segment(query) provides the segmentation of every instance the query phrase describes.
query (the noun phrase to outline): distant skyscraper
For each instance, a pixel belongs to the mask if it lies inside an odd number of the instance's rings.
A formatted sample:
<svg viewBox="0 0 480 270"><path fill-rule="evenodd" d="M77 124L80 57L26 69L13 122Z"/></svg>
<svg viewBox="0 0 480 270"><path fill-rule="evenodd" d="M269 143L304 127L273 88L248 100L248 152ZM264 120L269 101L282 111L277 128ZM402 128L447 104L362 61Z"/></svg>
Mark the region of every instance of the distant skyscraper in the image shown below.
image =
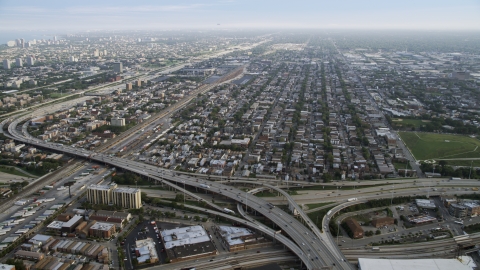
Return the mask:
<svg viewBox="0 0 480 270"><path fill-rule="evenodd" d="M31 66L35 65L34 64L34 58L30 56L31 57L27 57L27 58L26 61L27 59L27 64Z"/></svg>
<svg viewBox="0 0 480 270"><path fill-rule="evenodd" d="M104 50L103 52L103 56L106 56L107 54L107 50Z"/></svg>
<svg viewBox="0 0 480 270"><path fill-rule="evenodd" d="M69 59L70 62L77 62L78 60L76 57L72 56L70 56Z"/></svg>
<svg viewBox="0 0 480 270"><path fill-rule="evenodd" d="M99 50L97 49L96 48L93 54L94 57L98 57L99 55Z"/></svg>
<svg viewBox="0 0 480 270"><path fill-rule="evenodd" d="M57 41L57 37L55 35L53 38L54 41Z"/></svg>
<svg viewBox="0 0 480 270"><path fill-rule="evenodd" d="M3 68L6 69L10 69L11 67L11 65L10 60L6 59L4 60L3 61Z"/></svg>
<svg viewBox="0 0 480 270"><path fill-rule="evenodd" d="M118 73L122 73L123 71L123 66L121 62L115 62L117 63L113 63L113 68L114 72Z"/></svg>
<svg viewBox="0 0 480 270"><path fill-rule="evenodd" d="M16 46L21 47L21 40L19 39L14 40L16 41Z"/></svg>
<svg viewBox="0 0 480 270"><path fill-rule="evenodd" d="M21 58L17 58L16 61L16 66L19 67L23 67L23 59Z"/></svg>

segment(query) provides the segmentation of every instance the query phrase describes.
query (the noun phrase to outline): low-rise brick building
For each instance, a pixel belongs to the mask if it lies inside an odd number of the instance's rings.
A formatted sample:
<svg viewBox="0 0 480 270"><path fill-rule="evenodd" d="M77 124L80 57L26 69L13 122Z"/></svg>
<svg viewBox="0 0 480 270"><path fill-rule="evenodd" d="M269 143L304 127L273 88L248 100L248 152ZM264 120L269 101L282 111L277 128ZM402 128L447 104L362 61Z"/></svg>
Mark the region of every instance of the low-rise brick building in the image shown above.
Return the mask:
<svg viewBox="0 0 480 270"><path fill-rule="evenodd" d="M393 225L395 220L394 218L390 217L383 217L381 218L374 219L371 221L372 225L372 226L376 227L374 228L379 228L384 226Z"/></svg>
<svg viewBox="0 0 480 270"><path fill-rule="evenodd" d="M359 224L355 219L350 218L345 221L345 222L347 226L350 230L352 232L352 236L354 239L363 238L364 234L364 232L360 225Z"/></svg>

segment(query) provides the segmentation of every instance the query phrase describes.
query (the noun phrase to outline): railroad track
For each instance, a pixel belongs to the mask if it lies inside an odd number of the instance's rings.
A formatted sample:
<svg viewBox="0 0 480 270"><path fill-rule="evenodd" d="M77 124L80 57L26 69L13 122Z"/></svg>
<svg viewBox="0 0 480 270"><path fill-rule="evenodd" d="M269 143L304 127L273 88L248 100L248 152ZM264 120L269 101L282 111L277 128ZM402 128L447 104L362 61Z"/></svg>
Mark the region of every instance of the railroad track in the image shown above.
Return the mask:
<svg viewBox="0 0 480 270"><path fill-rule="evenodd" d="M202 94L209 91L215 87L240 75L244 71L244 66L241 66L230 73L222 77L216 82L212 84L199 86L201 87L195 90L187 97L170 107L168 107L161 112L155 115L146 121L131 128L105 144L102 145L95 150L101 153L107 149L115 146L122 141L134 134L139 130L145 128L150 125L154 122L162 118L172 114L183 106L188 104L192 100L197 97L198 94Z"/></svg>
<svg viewBox="0 0 480 270"><path fill-rule="evenodd" d="M274 251L270 252L250 254L241 256L236 256L219 259L215 259L212 261L193 261L189 262L181 263L181 265L166 265L155 267L149 269L163 269L167 270L180 269L187 269L192 268L205 270L220 269L243 269L246 267L252 267L261 266L270 263L287 262L292 261L299 260L298 257L287 251Z"/></svg>
<svg viewBox="0 0 480 270"><path fill-rule="evenodd" d="M427 258L436 256L449 257L447 258L454 257L459 243L464 243L466 242L476 244L480 243L480 233L470 234L472 235L459 236L452 238L420 243L379 246L379 250L375 251L370 248L361 249L355 248L345 248L341 249L343 253L349 261L355 261L362 257L377 258L381 257L410 258Z"/></svg>

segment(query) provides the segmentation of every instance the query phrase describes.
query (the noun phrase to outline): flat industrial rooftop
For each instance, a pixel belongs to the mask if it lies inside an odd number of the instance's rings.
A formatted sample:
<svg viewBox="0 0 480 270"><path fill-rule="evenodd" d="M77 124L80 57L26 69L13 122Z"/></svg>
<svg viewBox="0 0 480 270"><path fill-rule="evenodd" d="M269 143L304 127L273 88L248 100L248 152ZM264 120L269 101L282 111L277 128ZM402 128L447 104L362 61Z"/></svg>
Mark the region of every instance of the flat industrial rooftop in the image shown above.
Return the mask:
<svg viewBox="0 0 480 270"><path fill-rule="evenodd" d="M433 270L471 270L473 265L475 265L472 258L467 256L461 256L462 261L457 259L408 259L404 260L400 259L393 260L389 259L379 259L359 258L359 269L364 270L403 270L410 269Z"/></svg>

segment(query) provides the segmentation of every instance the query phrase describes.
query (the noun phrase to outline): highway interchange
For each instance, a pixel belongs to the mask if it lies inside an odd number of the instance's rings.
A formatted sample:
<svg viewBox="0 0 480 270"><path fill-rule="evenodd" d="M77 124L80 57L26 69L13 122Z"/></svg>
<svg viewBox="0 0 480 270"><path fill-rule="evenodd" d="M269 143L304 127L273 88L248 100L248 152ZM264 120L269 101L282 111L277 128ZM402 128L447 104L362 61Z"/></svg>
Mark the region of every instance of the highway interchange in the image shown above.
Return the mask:
<svg viewBox="0 0 480 270"><path fill-rule="evenodd" d="M431 187L450 186L456 187L461 186L478 186L478 182L465 180L454 182L447 182L443 179L421 180L391 180L388 185L371 187L360 190L341 190L340 185L337 192L319 190L304 196L301 200L295 199L282 189L286 187L282 182L271 181L270 184L259 182L253 182L238 178L227 180L221 177L210 177L206 181L205 176L200 175L179 173L139 162L112 156L106 153L96 152L53 143L45 142L31 136L27 132L27 122L20 127L19 124L30 119L72 106L90 97L80 97L80 98L53 105L19 117L3 120L0 125L0 131L3 132L3 126L8 124L8 131L5 135L23 143L55 151L124 169L170 186L198 200L204 200L213 210L204 210L208 213L229 218L271 236L287 247L300 258L308 269L319 269L325 266L332 266L336 269L354 269L348 261L333 239L331 234L318 228L298 203L319 202L343 202L332 211L372 198L388 198L395 196L407 196L412 195L412 189L417 194L427 194L434 195L471 193L471 191L445 188L433 191ZM226 197L238 203L238 211L243 218L223 213L222 208L183 188L184 184ZM163 122L177 110L187 105L196 95L191 96L166 109L136 129L128 132L109 146L110 148L118 143L122 146L135 139L134 135L136 130ZM260 184L264 188L274 190L284 196L263 199L231 186L234 183ZM243 210L242 205L264 215L279 227L278 232L264 225L259 224ZM285 198L288 202L290 209L298 213L299 219L277 207L271 208L267 205L270 202L278 203ZM367 181L360 183L349 183L357 186L379 184L378 182ZM204 93L213 88L215 84L198 89L196 93ZM348 197L358 197L360 201L349 203L344 203ZM330 215L325 215L322 225L327 226ZM279 233L281 229L288 237ZM327 194L331 196L318 196ZM110 88L103 91L111 91ZM424 185L428 182L429 187Z"/></svg>
<svg viewBox="0 0 480 270"><path fill-rule="evenodd" d="M202 200L199 196L182 188L182 184L206 190L225 196L247 206L264 215L277 225L288 235L292 238L294 242L282 235L278 234L266 227L251 221L239 220L247 225L275 238L286 246L300 258L310 270L326 266L335 266L339 269L351 269L351 265L346 261L344 256L335 243L329 233L321 232L308 217L302 209L287 193L280 188L272 185L264 184L262 185L281 193L297 211L306 223L308 228L294 217L278 208L269 209L268 202L231 186L213 181L202 179L192 175L185 175L153 166L108 155L62 145L44 142L29 136L22 126L23 132L18 132L17 124L25 120L30 116L24 116L13 121L8 127L9 135L17 140L29 144L84 158L125 169L150 178L168 185L197 199ZM474 182L464 180L464 181L443 183L441 184L464 185L471 186ZM404 195L411 195L413 191L406 189L397 189L395 196ZM377 195L364 195L370 198L375 197L382 198L391 196L392 191ZM402 185L411 186L414 190L418 185L412 181ZM205 200L213 208L222 212L222 208ZM355 202L338 205L339 209ZM418 193L426 193L428 188L422 188ZM325 216L323 224L327 224L328 216ZM450 193L459 193L458 190L446 191ZM345 195L338 199L345 201ZM232 182L250 182L240 180ZM432 183L438 183L443 180L437 180ZM41 113L47 113L44 109ZM207 184L209 188L202 186ZM229 216L227 213L221 216ZM212 214L221 214L217 212Z"/></svg>
<svg viewBox="0 0 480 270"><path fill-rule="evenodd" d="M352 269L352 266L347 262L338 248L336 247L332 249L324 243L323 238L316 237L312 240L312 231L301 223L296 219L279 208L269 209L266 201L255 196L250 196L248 201L248 207L252 208L261 213L278 225L287 234L295 241L295 247L290 243L283 243L298 256L309 269L318 269L323 266L335 266L339 269ZM31 116L27 115L16 119L9 124L7 136L11 136L15 140L39 147L52 149L52 150L84 158L132 171L138 174L158 180L169 180L163 183L184 181L188 185L205 189L197 182L198 178L190 177L183 175L176 175L168 170L160 169L157 167L141 163L90 151L42 141L32 137L23 129L22 132L18 132L17 125L21 122L27 120ZM201 180L205 184L211 187L208 190L222 195L241 203L247 203L244 199L248 195L244 192L235 188L225 185L206 180ZM58 110L57 106L43 109L34 115L46 114L50 111ZM269 233L264 226L257 225L256 229ZM9 121L5 119L1 124L1 129L3 132L3 125ZM176 185L172 185L175 189L183 191L181 187ZM304 212L300 209L300 215L307 217ZM317 228L315 232L317 236L321 235ZM309 227L312 228L316 226L310 222ZM282 237L277 239L282 243ZM194 193L189 195L195 197Z"/></svg>
<svg viewBox="0 0 480 270"><path fill-rule="evenodd" d="M200 179L195 176L180 174L142 163L111 156L104 154L41 141L29 135L26 131L26 125L22 126L22 131L18 132L17 125L34 115L26 115L13 120L8 127L9 135L19 141L40 147L47 148L71 155L80 157L122 168L167 184L178 190L188 193L192 197L201 200L197 195L181 188L182 183L193 187L206 189L201 184L210 186L207 190L225 196L249 207L262 214L271 220L293 239L295 243L280 234L276 234L266 227L253 222L242 221L247 225L274 237L285 245L301 259L310 270L324 266L335 266L339 269L351 269L351 265L348 263L329 233L321 232L309 218L295 200L279 187L264 184L264 186L281 193L288 201L290 206L295 208L306 224L308 228L295 218L278 208L269 209L265 200L252 195L248 196L245 192L227 185L212 181ZM412 191L397 185L404 185L406 187L417 188L416 183L412 181L402 184L392 181L392 185L396 185L398 190L375 195L368 194L363 196L383 198L391 196L394 191L396 196L403 195L411 195ZM35 115L42 115L76 103L74 100L66 103L39 110ZM205 201L212 207L220 211L223 209L209 202ZM453 184L462 184L471 185L472 182L460 181ZM356 192L351 190L347 192L347 196L351 196ZM345 200L345 195L341 196L337 195L339 200ZM328 216L325 216L323 224L327 224ZM418 193L425 193L427 188L418 191ZM170 113L164 113L161 117L166 117ZM9 121L5 120L2 124L2 130L4 125ZM458 193L458 190L448 191ZM378 187L376 192L383 188ZM433 182L439 184L438 180ZM315 200L319 200L318 195ZM343 203L340 207L345 207ZM334 199L330 197L328 200Z"/></svg>

